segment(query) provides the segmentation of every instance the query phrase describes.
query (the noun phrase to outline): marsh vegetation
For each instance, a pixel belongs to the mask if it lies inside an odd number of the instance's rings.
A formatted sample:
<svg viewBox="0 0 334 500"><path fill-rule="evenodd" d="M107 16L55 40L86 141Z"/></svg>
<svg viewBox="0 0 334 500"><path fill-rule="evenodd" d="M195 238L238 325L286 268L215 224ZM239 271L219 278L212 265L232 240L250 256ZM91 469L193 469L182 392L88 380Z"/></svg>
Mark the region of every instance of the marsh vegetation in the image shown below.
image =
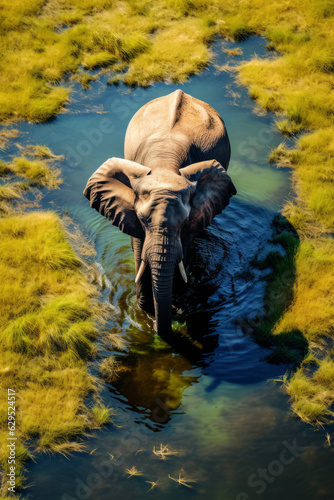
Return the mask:
<svg viewBox="0 0 334 500"><path fill-rule="evenodd" d="M88 281L83 262L74 251L67 240L65 228L55 213L38 211L23 214L20 205L13 205L13 201L22 201L23 193L28 193L32 186L55 188L61 183L59 171L50 167L49 162L56 158L47 147L29 146L25 152L44 159L30 159L25 156L15 158L9 163L1 163L0 175L7 180L1 187L0 249L1 307L1 328L0 337L1 353L0 368L2 393L7 394L8 387L14 389L17 396L16 407L16 417L19 422L16 432L16 488L24 486L24 463L32 457L32 448L64 453L82 449L81 444L72 438L91 427L103 425L110 421L110 411L98 401L97 381L87 372L87 360L95 356L96 350L93 342L97 333L97 318L96 289ZM7 461L7 399L2 397L1 401L0 462L5 474L10 471ZM94 396L89 406L82 401L90 394ZM23 177L25 181L14 181L19 177ZM27 446L27 439L35 445Z"/></svg>

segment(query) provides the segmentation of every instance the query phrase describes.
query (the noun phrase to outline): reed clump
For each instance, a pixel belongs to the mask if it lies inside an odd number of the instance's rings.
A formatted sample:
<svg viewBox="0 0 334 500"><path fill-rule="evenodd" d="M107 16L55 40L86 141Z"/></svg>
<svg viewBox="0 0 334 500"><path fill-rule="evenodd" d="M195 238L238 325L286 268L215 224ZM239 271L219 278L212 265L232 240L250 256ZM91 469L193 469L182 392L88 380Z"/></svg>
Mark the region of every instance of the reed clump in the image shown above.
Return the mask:
<svg viewBox="0 0 334 500"><path fill-rule="evenodd" d="M315 358L312 364L316 366L315 370L310 368L308 363L304 363L291 378L286 387L291 397L294 411L302 420L308 423L321 425L325 423L329 423L333 421L334 412L330 409L334 402L334 363L332 358L326 356L321 358Z"/></svg>
<svg viewBox="0 0 334 500"><path fill-rule="evenodd" d="M4 181L0 186L0 214L7 214L13 212L13 202L21 203L26 192L34 188L42 188L53 189L58 187L61 183L60 170L52 166L52 163L62 158L51 152L48 148L37 145L33 146L32 145L20 149L29 156L15 157L11 162L4 162L0 160L0 179Z"/></svg>

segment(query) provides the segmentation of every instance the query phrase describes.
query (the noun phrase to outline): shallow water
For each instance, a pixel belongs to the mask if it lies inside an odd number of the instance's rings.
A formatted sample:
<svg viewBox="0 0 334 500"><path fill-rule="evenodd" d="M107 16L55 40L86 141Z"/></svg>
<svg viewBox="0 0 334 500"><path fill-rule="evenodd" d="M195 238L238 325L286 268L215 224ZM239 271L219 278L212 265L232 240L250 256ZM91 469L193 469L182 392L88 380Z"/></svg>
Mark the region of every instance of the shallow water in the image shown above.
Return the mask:
<svg viewBox="0 0 334 500"><path fill-rule="evenodd" d="M22 123L19 129L25 134L21 143L48 145L55 153L67 155L62 165L64 184L44 197L43 207L52 208L62 214L66 211L95 242L103 301L111 305L109 333L123 341L123 347L117 349L107 342L100 348L104 357L114 355L123 368L120 375L104 385L103 398L115 410L114 425L92 433L86 444L90 453L76 453L68 460L61 456L40 456L29 467L30 486L27 491L35 500L76 499L144 498L148 494L162 499L207 498L230 500L262 499L331 499L334 481L330 473L333 467L333 449L325 446L325 435L310 428L292 416L286 395L272 381L285 373L285 367L269 365L264 358L269 353L241 331L240 321L247 322L263 313L264 275L250 264L253 259L266 254L270 248L271 221L291 194L289 171L270 166L267 161L269 151L283 140L275 128L273 116L254 113L255 106L244 89L236 84L233 74L217 70L229 60L221 51L221 41L212 47L216 54L213 65L183 85L156 84L147 90L106 87L106 76L85 93L78 86L73 101L66 112L50 123L41 125ZM185 322L187 330L198 349L172 349L152 333L152 318L135 308L134 265L130 239L89 207L82 191L91 173L110 156L122 157L125 130L132 115L147 101L174 91L178 87L213 106L224 119L232 145L232 159L228 170L239 193L196 241L188 271L190 283L179 304L179 323ZM240 45L244 53L231 61L250 59L255 53L262 57L274 57L266 51L264 39L253 37ZM153 453L162 444L177 452L163 460ZM178 478L182 469L182 476L194 479L190 488L178 484L169 477ZM130 477L124 470L134 466L144 475ZM149 481L159 482L152 490ZM96 363L91 369L97 373Z"/></svg>

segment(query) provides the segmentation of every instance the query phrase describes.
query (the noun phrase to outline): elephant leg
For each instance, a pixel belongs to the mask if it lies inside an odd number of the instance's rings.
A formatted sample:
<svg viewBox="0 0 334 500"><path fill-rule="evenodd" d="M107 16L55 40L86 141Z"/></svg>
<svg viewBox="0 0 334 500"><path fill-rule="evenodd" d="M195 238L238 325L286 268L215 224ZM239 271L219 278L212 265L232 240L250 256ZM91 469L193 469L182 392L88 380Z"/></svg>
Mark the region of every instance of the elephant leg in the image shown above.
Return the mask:
<svg viewBox="0 0 334 500"><path fill-rule="evenodd" d="M152 281L150 267L147 265L142 276L136 285L136 289L137 301L139 308L151 314L154 314L154 305L152 289ZM141 262L141 257L143 242L140 238L131 237L131 242L135 260L135 271L136 275L137 275Z"/></svg>

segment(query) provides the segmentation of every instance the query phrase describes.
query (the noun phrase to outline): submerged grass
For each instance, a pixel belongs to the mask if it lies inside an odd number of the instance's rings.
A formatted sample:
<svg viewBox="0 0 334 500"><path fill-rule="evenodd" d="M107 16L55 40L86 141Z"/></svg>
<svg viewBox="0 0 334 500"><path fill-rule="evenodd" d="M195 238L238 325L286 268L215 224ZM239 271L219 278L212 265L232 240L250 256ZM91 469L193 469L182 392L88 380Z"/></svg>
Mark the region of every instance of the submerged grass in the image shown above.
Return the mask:
<svg viewBox="0 0 334 500"><path fill-rule="evenodd" d="M192 488L194 487L190 484L188 483L197 483L197 480L194 479L186 475L185 471L182 469L181 469L177 478L173 477L172 476L168 474L168 477L172 480L180 485L184 486L188 488Z"/></svg>
<svg viewBox="0 0 334 500"><path fill-rule="evenodd" d="M126 468L124 469L126 473L128 478L135 476L140 476L144 475L143 471L139 471L135 466L130 467L132 468Z"/></svg>
<svg viewBox="0 0 334 500"><path fill-rule="evenodd" d="M170 456L180 455L180 452L173 450L169 448L169 445L163 445L161 442L160 447L161 448L156 449L154 445L153 450L153 452L156 456L162 460L166 460L167 457Z"/></svg>

